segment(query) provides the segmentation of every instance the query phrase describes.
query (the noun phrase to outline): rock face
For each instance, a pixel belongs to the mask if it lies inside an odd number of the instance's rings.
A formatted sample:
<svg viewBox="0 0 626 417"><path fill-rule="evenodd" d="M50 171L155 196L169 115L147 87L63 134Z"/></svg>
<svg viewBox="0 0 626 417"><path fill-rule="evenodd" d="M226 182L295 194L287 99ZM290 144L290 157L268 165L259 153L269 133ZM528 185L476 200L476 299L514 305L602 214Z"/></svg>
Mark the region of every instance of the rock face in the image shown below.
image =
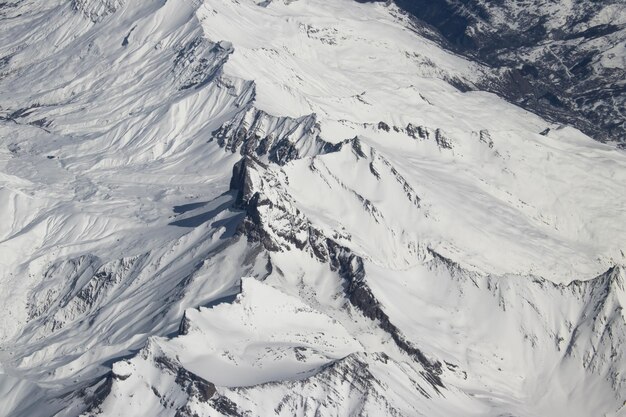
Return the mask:
<svg viewBox="0 0 626 417"><path fill-rule="evenodd" d="M87 416L442 416L620 416L626 400L625 315L626 156L611 144L602 144L573 128L555 124L480 89L512 91L503 74L477 55L518 60L501 52L534 48L493 25L505 6L432 7L424 3L421 25L390 3L310 0L265 2L218 0L203 3L185 0L112 2L54 0L0 4L0 122L0 337L0 414L12 417ZM464 48L467 58L441 47ZM520 77L534 76L529 66ZM614 35L602 30L598 40Z"/></svg>
<svg viewBox="0 0 626 417"><path fill-rule="evenodd" d="M626 141L626 121L622 110L626 104L626 91L623 81L626 77L626 13L621 2L616 0L599 2L582 0L558 4L550 1L534 0L522 3L507 0L499 1L469 0L460 1L446 0L427 1L396 0L395 4L416 18L418 26L426 24L432 36L454 50L487 63L495 72L480 83L480 87L498 93L512 102L550 119L575 126L597 140L616 142L622 146Z"/></svg>

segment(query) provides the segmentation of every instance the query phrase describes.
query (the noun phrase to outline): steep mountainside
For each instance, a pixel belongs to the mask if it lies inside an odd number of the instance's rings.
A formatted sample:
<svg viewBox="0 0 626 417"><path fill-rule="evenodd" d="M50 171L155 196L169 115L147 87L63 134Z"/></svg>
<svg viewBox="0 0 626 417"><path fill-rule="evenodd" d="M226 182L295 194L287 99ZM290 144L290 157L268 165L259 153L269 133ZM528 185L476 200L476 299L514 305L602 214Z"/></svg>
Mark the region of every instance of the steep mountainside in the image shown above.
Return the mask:
<svg viewBox="0 0 626 417"><path fill-rule="evenodd" d="M520 416L622 416L626 411L626 314L626 155L612 144L597 142L577 129L552 122L480 89L494 73L490 66L449 51L393 4L311 0L285 1L100 0L23 0L0 5L0 242L0 415L13 417L64 416Z"/></svg>

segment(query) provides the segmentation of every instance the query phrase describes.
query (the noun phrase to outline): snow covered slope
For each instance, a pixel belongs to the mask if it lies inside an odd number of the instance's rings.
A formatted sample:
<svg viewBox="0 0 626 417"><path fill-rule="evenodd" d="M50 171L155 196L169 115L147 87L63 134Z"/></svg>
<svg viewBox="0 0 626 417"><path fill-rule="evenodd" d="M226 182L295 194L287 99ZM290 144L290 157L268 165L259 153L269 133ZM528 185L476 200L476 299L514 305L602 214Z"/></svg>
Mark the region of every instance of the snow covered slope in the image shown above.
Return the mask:
<svg viewBox="0 0 626 417"><path fill-rule="evenodd" d="M494 68L495 72L480 84L482 88L497 92L533 112L558 121L576 126L597 140L618 142L622 147L626 146L626 118L623 110L626 103L625 81L626 77L626 10L622 0L591 1L587 0L553 1L539 0L518 1L504 0L394 0L396 4L416 19L415 24L423 33L465 55L476 58Z"/></svg>
<svg viewBox="0 0 626 417"><path fill-rule="evenodd" d="M395 6L341 0L331 3L319 1L53 0L0 3L0 211L5 219L0 228L0 412L6 416L95 415L249 415L622 416L626 399L625 321L626 155L615 147L597 142L573 128L553 124L476 88L492 70L447 51L415 31L412 23Z"/></svg>

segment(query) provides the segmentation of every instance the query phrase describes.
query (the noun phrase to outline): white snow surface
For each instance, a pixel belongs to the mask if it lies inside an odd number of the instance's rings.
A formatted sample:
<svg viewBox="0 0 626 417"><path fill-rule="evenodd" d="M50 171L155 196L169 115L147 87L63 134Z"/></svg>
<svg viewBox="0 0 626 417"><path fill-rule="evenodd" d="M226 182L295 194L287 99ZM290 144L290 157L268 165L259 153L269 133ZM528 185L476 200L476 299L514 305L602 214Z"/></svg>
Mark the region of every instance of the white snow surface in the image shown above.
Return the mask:
<svg viewBox="0 0 626 417"><path fill-rule="evenodd" d="M350 1L154 0L27 0L0 4L0 262L0 416L172 416L176 415L327 416L620 416L626 413L625 303L626 223L626 153L569 127L554 125L489 93L468 90L489 71L421 37L393 5ZM229 186L234 166L249 145L244 189Z"/></svg>
<svg viewBox="0 0 626 417"><path fill-rule="evenodd" d="M455 259L490 272L534 273L562 282L593 276L626 259L623 253L626 228L626 178L623 153L592 141L573 129L551 126L537 117L505 102L491 94L480 92L463 93L449 84L449 80L462 80L469 84L481 76L483 69L415 35L385 7L338 2L273 2L263 8L252 2L211 2L198 10L205 31L210 38L228 38L236 50L225 66L226 74L246 79L254 79L257 86L256 106L272 114L296 117L315 113L321 126L321 137L332 142L357 136L383 154L407 179L433 215L428 224L405 232L421 234L419 241L427 241ZM302 205L318 202L310 211L349 223L350 217L340 195L336 203L317 199L318 192L311 192L311 178L305 177L293 187ZM384 132L377 128L379 122L403 128L410 124L440 130L451 142L452 150L442 150L427 142L411 140L404 132ZM366 188L363 173L355 173L356 165L346 161L336 161L344 183L354 171L354 181ZM393 194L373 189L369 200L395 206ZM423 213L410 219L411 213L396 213L404 226L421 220ZM288 167L296 178L310 173L300 167ZM549 126L554 130L546 138L538 134ZM481 133L494 143L492 147L480 141ZM336 194L321 190L330 200ZM364 228L369 241L372 237L370 228ZM607 204L607 199L616 198L615 204Z"/></svg>

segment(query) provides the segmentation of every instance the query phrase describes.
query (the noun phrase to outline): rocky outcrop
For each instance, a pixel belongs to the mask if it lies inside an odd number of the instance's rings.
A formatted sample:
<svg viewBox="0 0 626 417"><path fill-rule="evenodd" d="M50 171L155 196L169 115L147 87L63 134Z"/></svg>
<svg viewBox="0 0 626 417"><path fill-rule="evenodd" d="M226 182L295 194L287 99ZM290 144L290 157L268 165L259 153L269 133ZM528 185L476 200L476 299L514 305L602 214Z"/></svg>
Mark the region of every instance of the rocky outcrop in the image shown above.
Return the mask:
<svg viewBox="0 0 626 417"><path fill-rule="evenodd" d="M46 270L42 284L32 296L29 306L29 320L38 324L36 334L41 338L58 331L74 321L95 314L97 310L123 281L131 281L139 274L147 259L147 255L124 258L105 263L93 256L87 255L61 262ZM59 288L58 284L66 284ZM58 279L61 275L65 280ZM45 296L41 297L42 292Z"/></svg>
<svg viewBox="0 0 626 417"><path fill-rule="evenodd" d="M251 156L246 156L234 166L230 186L232 191L237 192L236 207L245 210L246 216L239 227L239 232L253 242L259 242L269 251L302 250L320 261L329 265L330 269L339 275L345 282L345 294L350 303L357 308L368 318L375 321L384 330L389 333L399 347L423 366L425 370L424 375L434 387L444 387L440 378L441 370L441 363L429 359L417 348L410 343L390 320L383 308L367 285L363 260L349 249L327 236L310 222L295 206L289 195L281 186L280 173L274 172L272 168ZM419 198L398 172L382 156L382 160L403 185L410 201L419 207ZM350 145L352 150L358 157L367 158L361 147L360 142L356 138L341 143ZM342 146L337 146L332 151L341 152ZM377 153L373 151L372 158L376 159Z"/></svg>
<svg viewBox="0 0 626 417"><path fill-rule="evenodd" d="M83 14L95 24L115 12L124 5L124 0L72 0L72 7Z"/></svg>
<svg viewBox="0 0 626 417"><path fill-rule="evenodd" d="M227 42L212 42L203 37L198 36L179 49L174 59L173 74L177 81L179 90L185 90L193 88L197 89L214 81L221 75L223 67L229 56L233 51L232 45Z"/></svg>
<svg viewBox="0 0 626 417"><path fill-rule="evenodd" d="M293 118L272 116L263 111L248 107L239 113L232 119L213 132L213 139L227 151L238 152L244 156L248 155L281 165L283 165L292 160L320 153L328 143L319 137L319 127L314 114L295 119Z"/></svg>

